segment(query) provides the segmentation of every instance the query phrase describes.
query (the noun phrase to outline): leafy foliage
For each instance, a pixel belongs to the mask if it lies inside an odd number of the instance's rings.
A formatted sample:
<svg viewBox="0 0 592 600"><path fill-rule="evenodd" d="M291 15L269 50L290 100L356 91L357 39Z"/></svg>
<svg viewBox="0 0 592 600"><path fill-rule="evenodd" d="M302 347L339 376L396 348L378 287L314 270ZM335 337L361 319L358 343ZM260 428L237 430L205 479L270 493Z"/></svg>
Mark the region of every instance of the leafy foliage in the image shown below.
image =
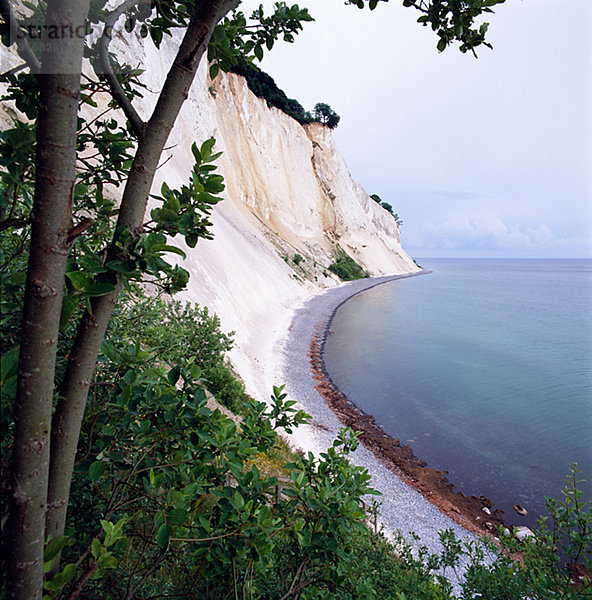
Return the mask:
<svg viewBox="0 0 592 600"><path fill-rule="evenodd" d="M208 49L208 59L212 64L210 68L210 76L214 79L220 70L229 71L240 65L253 64L255 59L261 61L265 51L271 50L279 38L291 44L296 36L303 28L303 23L314 20L306 8L301 8L297 5L288 6L285 1L275 2L274 11L270 16L265 15L262 5L250 14L250 20L246 18L243 12L236 10L230 16L225 18L215 28Z"/></svg>
<svg viewBox="0 0 592 600"><path fill-rule="evenodd" d="M390 203L382 201L381 197L377 194L371 194L370 197L371 198L386 210L393 216L399 228L403 223L398 214L394 212L392 205Z"/></svg>
<svg viewBox="0 0 592 600"><path fill-rule="evenodd" d="M366 273L358 263L342 249L338 247L336 260L327 268L345 281L353 280L368 277L368 273Z"/></svg>
<svg viewBox="0 0 592 600"><path fill-rule="evenodd" d="M492 7L505 2L504 0L403 0L403 6L415 8L422 13L417 22L430 27L438 37L437 49L441 52L454 42L459 42L459 50L464 53L470 51L476 56L475 49L481 45L492 47L485 39L488 29L489 23L476 24L477 19L484 13L493 13ZM388 0L348 0L348 3L363 8L367 6L373 11L380 2L388 2Z"/></svg>
<svg viewBox="0 0 592 600"><path fill-rule="evenodd" d="M232 72L244 77L250 90L257 96L265 100L269 106L277 108L302 124L312 122L313 119L310 113L305 110L298 101L287 97L284 91L279 88L272 77L255 66L255 65L244 60L240 60L232 68Z"/></svg>
<svg viewBox="0 0 592 600"><path fill-rule="evenodd" d="M324 103L317 103L313 110L313 116L314 120L332 129L336 128L340 120L339 116L328 104Z"/></svg>

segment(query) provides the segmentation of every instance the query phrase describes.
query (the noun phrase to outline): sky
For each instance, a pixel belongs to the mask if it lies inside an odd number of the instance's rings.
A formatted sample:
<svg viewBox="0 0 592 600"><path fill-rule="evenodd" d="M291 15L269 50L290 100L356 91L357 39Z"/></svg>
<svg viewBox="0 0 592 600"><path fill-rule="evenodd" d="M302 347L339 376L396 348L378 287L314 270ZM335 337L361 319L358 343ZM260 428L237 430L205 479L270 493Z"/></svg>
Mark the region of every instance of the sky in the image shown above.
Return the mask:
<svg viewBox="0 0 592 600"><path fill-rule="evenodd" d="M400 0L380 3L374 11L345 5L343 0L287 0L308 7L316 22L306 23L293 44L279 43L266 55L261 65L284 91L310 111L318 101L328 103L342 118L333 136L352 173L369 194L376 193L392 206L403 222L401 229L403 246L413 257L532 257L549 258L592 257L592 0L508 0L486 18L490 23L488 38L495 49L479 48L478 60L451 47L441 54L436 50L437 36L417 23L418 11L402 7ZM271 8L272 0L244 0L242 10L248 14L260 4Z"/></svg>

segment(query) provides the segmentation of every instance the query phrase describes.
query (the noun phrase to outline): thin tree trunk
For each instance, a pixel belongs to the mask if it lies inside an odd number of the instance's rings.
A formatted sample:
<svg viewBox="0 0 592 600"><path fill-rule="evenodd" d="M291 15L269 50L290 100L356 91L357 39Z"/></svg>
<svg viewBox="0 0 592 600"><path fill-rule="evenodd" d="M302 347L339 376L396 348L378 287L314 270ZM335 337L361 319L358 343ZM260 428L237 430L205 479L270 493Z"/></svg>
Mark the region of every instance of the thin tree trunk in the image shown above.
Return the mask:
<svg viewBox="0 0 592 600"><path fill-rule="evenodd" d="M75 180L77 118L83 45L83 37L65 35L46 44L39 81L40 93L37 133L36 181L32 221L31 245L27 275L18 374L18 384L14 410L15 430L11 464L10 552L8 582L8 597L15 600L40 599L42 595L45 522L48 480L50 427L54 386L56 350L68 246L68 231L71 227L72 198ZM89 1L49 0L45 23L62 31L84 27Z"/></svg>
<svg viewBox="0 0 592 600"><path fill-rule="evenodd" d="M201 59L206 50L214 27L223 16L237 4L239 0L205 0L198 3L172 66L169 72L151 119L146 125L138 146L121 202L116 232L126 227L134 234L141 233L148 199L156 170L164 147L181 108L187 97ZM92 299L92 313L86 313L79 327L72 349L54 418L51 445L50 483L48 501L47 530L52 537L63 535L72 474L80 431L90 384L101 344L121 289L121 281L117 282L115 290L109 294ZM109 258L117 258L117 251L114 240L109 250Z"/></svg>

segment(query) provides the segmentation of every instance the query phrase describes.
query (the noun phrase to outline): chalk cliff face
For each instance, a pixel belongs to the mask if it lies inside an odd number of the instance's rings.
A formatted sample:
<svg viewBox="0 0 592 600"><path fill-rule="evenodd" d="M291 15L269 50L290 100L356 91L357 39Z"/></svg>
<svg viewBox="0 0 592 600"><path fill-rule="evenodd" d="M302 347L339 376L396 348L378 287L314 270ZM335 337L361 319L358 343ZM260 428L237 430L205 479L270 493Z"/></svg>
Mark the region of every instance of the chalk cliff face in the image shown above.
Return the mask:
<svg viewBox="0 0 592 600"><path fill-rule="evenodd" d="M376 203L352 178L334 143L330 130L318 123L304 126L253 95L242 78L235 75L220 75L214 82L206 81L205 68L201 70L170 143L178 144L159 176L170 184L172 175L181 182L191 167L189 147L192 141L214 136L223 155L219 162L226 181L225 200L217 207L213 219L215 240L198 243L194 250L187 249L188 259L184 266L190 270L191 278L185 298L204 304L220 315L224 329L236 330L236 346L232 359L252 394L265 398L273 384L280 383L277 372L280 343L288 328L293 309L312 294L340 283L326 268L333 262L339 246L373 276L414 271L418 268L401 248L398 228L393 217ZM292 261L296 252L305 259L297 266Z"/></svg>
<svg viewBox="0 0 592 600"><path fill-rule="evenodd" d="M253 395L265 398L276 381L280 343L288 329L293 310L311 295L338 284L340 280L326 269L333 262L339 246L373 276L415 271L417 267L401 248L399 232L393 217L372 200L352 178L327 128L317 123L304 126L253 95L241 76L220 74L213 83L207 76L207 66L203 63L167 145L153 188L156 193L165 181L173 188L186 182L192 167L191 143L200 144L213 135L216 139L215 149L224 152L218 163L226 184L223 201L216 207L212 217L214 241L201 240L195 249L184 247L187 257L183 264L191 273L188 289L182 295L185 299L207 306L220 316L224 330L236 332L236 346L230 357ZM148 90L139 102L138 111L145 118L150 114L176 50L175 40L166 37L159 52L150 42L132 34L115 38L111 47L126 63L146 67L143 78ZM292 260L296 252L304 258L297 267Z"/></svg>

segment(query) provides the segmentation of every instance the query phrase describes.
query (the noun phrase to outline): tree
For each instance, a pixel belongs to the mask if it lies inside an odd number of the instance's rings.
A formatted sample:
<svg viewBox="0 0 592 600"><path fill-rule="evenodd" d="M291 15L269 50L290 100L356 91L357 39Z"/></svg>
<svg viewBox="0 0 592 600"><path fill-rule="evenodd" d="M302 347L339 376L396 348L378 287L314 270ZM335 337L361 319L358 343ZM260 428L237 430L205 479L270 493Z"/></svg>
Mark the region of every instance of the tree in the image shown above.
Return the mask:
<svg viewBox="0 0 592 600"><path fill-rule="evenodd" d="M386 210L392 215L394 214L393 212L393 208L391 204L386 202L382 202L381 206Z"/></svg>
<svg viewBox="0 0 592 600"><path fill-rule="evenodd" d="M241 55L252 61L281 38L289 42L311 17L305 9L279 2L271 18L256 10L251 24L236 8L240 0L172 0L148 3L141 0L126 0L109 13L100 2L55 0L28 6L41 20L34 36L18 24L7 0L1 0L3 44L15 42L29 72L14 70L4 75L11 88L8 96L27 118L3 134L2 228L31 226L29 259L26 272L17 382L13 411L15 425L11 464L9 599L41 598L44 542L61 538L68 504L70 483L88 391L103 338L125 282L150 275L172 292L183 287L189 274L165 262L165 254L180 251L167 243L167 236L183 235L189 247L209 236L207 216L224 188L221 176L214 174L213 139L192 148L196 163L188 185L179 190L161 189L160 204L145 221L146 206L162 151L205 53L211 63L210 74L230 69ZM137 27L143 37L149 36L157 47L173 28L182 28L185 32L150 119L144 121L134 108L134 99L143 90L139 71L121 66L109 51L112 29L124 15L128 32ZM403 0L423 13L419 20L437 31L440 51L457 39L463 52L483 44L486 27L473 28L474 19L502 0ZM83 307L66 365L56 365L56 350L61 324L72 323L78 306ZM85 121L80 107L95 107L94 94L107 92L111 97L110 110L120 110L126 124L99 116ZM104 182L124 186L121 202L117 209L104 193ZM83 53L89 57L98 76L81 78ZM100 31L97 43L92 45L85 26L89 22ZM351 0L353 4L375 8L379 0ZM40 54L30 42L38 36L44 53Z"/></svg>
<svg viewBox="0 0 592 600"><path fill-rule="evenodd" d="M392 205L389 203L382 201L381 197L377 194L371 194L370 197L371 198L391 214L395 220L398 227L400 227L403 223L398 214L394 213Z"/></svg>
<svg viewBox="0 0 592 600"><path fill-rule="evenodd" d="M313 110L313 119L332 129L336 128L340 120L340 116L327 104L323 103L317 103Z"/></svg>

